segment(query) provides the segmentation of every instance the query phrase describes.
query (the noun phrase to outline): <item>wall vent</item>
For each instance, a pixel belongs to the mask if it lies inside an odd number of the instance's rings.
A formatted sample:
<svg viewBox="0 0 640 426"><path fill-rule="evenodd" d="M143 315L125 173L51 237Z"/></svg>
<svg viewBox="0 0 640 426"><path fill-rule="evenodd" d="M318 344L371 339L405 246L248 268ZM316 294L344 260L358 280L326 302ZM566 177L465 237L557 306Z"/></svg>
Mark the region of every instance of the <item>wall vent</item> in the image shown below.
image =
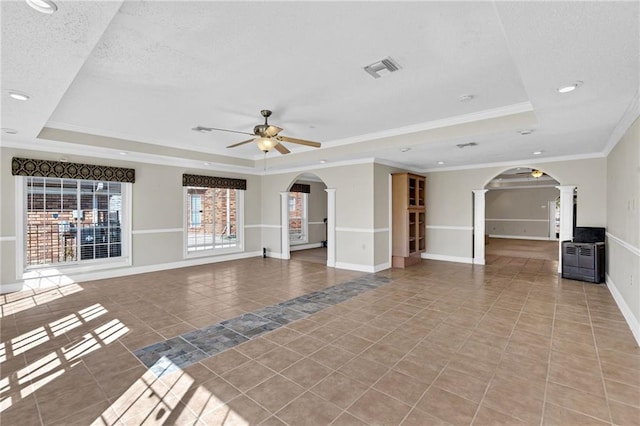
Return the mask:
<svg viewBox="0 0 640 426"><path fill-rule="evenodd" d="M376 79L381 77L389 73L397 71L400 69L399 65L393 60L389 57L364 67L364 70L374 78Z"/></svg>

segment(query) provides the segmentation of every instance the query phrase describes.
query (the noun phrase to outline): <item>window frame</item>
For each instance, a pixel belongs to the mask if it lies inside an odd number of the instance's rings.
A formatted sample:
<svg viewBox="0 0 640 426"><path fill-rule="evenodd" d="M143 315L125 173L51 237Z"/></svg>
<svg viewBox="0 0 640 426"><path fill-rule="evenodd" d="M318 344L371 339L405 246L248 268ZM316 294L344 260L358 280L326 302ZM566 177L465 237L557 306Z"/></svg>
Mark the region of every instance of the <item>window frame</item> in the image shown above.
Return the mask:
<svg viewBox="0 0 640 426"><path fill-rule="evenodd" d="M121 211L122 221L120 226L121 232L121 255L117 257L111 257L85 260L79 259L72 262L48 264L26 265L27 235L27 216L28 208L27 185L29 176L15 175L15 186L16 214L16 280L41 278L48 275L73 274L81 274L100 270L120 268L132 265L131 247L132 241L131 223L132 219L132 183L120 182L121 188ZM87 181L96 182L92 180L45 177L48 179L73 180L77 182Z"/></svg>
<svg viewBox="0 0 640 426"><path fill-rule="evenodd" d="M234 247L215 248L199 250L189 250L188 241L189 243L189 212L187 207L189 196L189 188L209 189L213 188L190 186L183 186L183 256L185 259L206 257L238 253L244 252L245 248L244 233L244 217L245 213L244 206L244 190L230 188L226 188L236 192L236 227L237 245ZM201 206L206 202L201 196Z"/></svg>
<svg viewBox="0 0 640 426"><path fill-rule="evenodd" d="M304 238L292 240L291 235L290 228L291 214L291 210L289 210L288 218L289 222L288 224L289 230L289 242L291 246L306 244L309 242L309 211L308 207L309 199L309 194L301 192L290 192L288 202L289 206L291 205L290 200L293 199L292 194L301 194L302 204L302 209L301 226L302 234Z"/></svg>

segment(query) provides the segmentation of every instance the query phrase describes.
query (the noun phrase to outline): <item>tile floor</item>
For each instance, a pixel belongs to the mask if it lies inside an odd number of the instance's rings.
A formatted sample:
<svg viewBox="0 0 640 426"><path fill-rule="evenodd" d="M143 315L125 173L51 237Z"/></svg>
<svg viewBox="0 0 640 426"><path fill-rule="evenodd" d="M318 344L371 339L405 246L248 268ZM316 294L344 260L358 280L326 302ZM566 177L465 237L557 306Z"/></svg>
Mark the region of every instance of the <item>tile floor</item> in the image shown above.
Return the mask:
<svg viewBox="0 0 640 426"><path fill-rule="evenodd" d="M305 425L554 424L640 424L640 351L606 286L559 279L555 272L558 263L549 260L495 256L486 267L431 261L403 270L382 271L374 276L390 282L298 319L290 317L276 329L250 338L238 331L256 329L273 306L286 306L287 301L340 284L364 278L369 274L329 269L317 263L257 258L72 285L35 292L21 292L1 296L0 397L0 421L1 425L174 424L218 425L223 424ZM173 369L157 375L146 367L140 350L187 336L194 342L203 342L226 326L244 339L228 334L234 345L205 346L204 355L187 359L180 368L168 357L153 360Z"/></svg>

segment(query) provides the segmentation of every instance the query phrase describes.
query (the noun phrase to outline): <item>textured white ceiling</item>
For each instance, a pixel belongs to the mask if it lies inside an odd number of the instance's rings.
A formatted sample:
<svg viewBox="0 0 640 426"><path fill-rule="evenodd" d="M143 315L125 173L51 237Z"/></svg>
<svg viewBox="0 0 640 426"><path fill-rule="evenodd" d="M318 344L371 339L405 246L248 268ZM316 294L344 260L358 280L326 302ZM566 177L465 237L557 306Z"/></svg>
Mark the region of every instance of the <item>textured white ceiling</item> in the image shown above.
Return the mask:
<svg viewBox="0 0 640 426"><path fill-rule="evenodd" d="M43 127L130 140L131 159L142 145L146 153L173 148L201 152L204 159L217 154L216 162L226 162L220 155L249 159L261 158L254 144L228 150L225 146L248 138L244 135L220 132L198 133L190 129L198 125L248 132L261 121L260 109L273 109L271 122L283 128L282 135L321 141L324 147L319 150L288 144L293 155L270 154L272 168L313 165L321 158L331 161L376 157L418 169L435 169L437 161L445 161L444 167L531 159L531 151L544 150L542 158L600 153L639 88L639 2L188 2L180 1L138 2L57 2L59 9L54 15L42 15L29 8L24 1L2 1L2 86L30 92L32 100L23 104L2 96L2 126L19 129L18 136L3 135L3 141L35 139ZM390 55L403 69L375 80L361 68ZM558 85L575 80L585 81L580 90L564 95L555 92ZM458 149L455 144L476 141L478 147ZM471 102L458 102L459 95L475 94ZM525 127L536 131L525 137L516 132Z"/></svg>

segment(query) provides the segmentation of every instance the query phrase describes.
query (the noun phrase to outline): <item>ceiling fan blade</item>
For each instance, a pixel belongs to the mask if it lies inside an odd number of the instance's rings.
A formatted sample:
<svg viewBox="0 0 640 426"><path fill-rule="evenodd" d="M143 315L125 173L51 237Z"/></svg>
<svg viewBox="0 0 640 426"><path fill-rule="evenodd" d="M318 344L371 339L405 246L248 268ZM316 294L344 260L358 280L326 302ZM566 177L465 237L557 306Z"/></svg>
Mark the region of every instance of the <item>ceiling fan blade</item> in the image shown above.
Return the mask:
<svg viewBox="0 0 640 426"><path fill-rule="evenodd" d="M198 126L192 129L192 130L200 132L209 132L214 130L219 131L242 134L250 135L254 135L253 133L238 131L226 129L207 127L202 126Z"/></svg>
<svg viewBox="0 0 640 426"><path fill-rule="evenodd" d="M288 142L303 145L309 146L317 148L321 147L321 143L317 142L310 141L294 138L282 136L279 136L275 138L280 141Z"/></svg>
<svg viewBox="0 0 640 426"><path fill-rule="evenodd" d="M273 137L277 136L279 132L283 130L282 128L275 126L271 125L270 124L264 133L269 137Z"/></svg>
<svg viewBox="0 0 640 426"><path fill-rule="evenodd" d="M291 152L285 147L281 144L279 143L274 146L274 147L276 150L282 154L287 154Z"/></svg>
<svg viewBox="0 0 640 426"><path fill-rule="evenodd" d="M252 138L229 146L226 147L228 148L232 148L246 144L254 141L255 139L256 138Z"/></svg>

